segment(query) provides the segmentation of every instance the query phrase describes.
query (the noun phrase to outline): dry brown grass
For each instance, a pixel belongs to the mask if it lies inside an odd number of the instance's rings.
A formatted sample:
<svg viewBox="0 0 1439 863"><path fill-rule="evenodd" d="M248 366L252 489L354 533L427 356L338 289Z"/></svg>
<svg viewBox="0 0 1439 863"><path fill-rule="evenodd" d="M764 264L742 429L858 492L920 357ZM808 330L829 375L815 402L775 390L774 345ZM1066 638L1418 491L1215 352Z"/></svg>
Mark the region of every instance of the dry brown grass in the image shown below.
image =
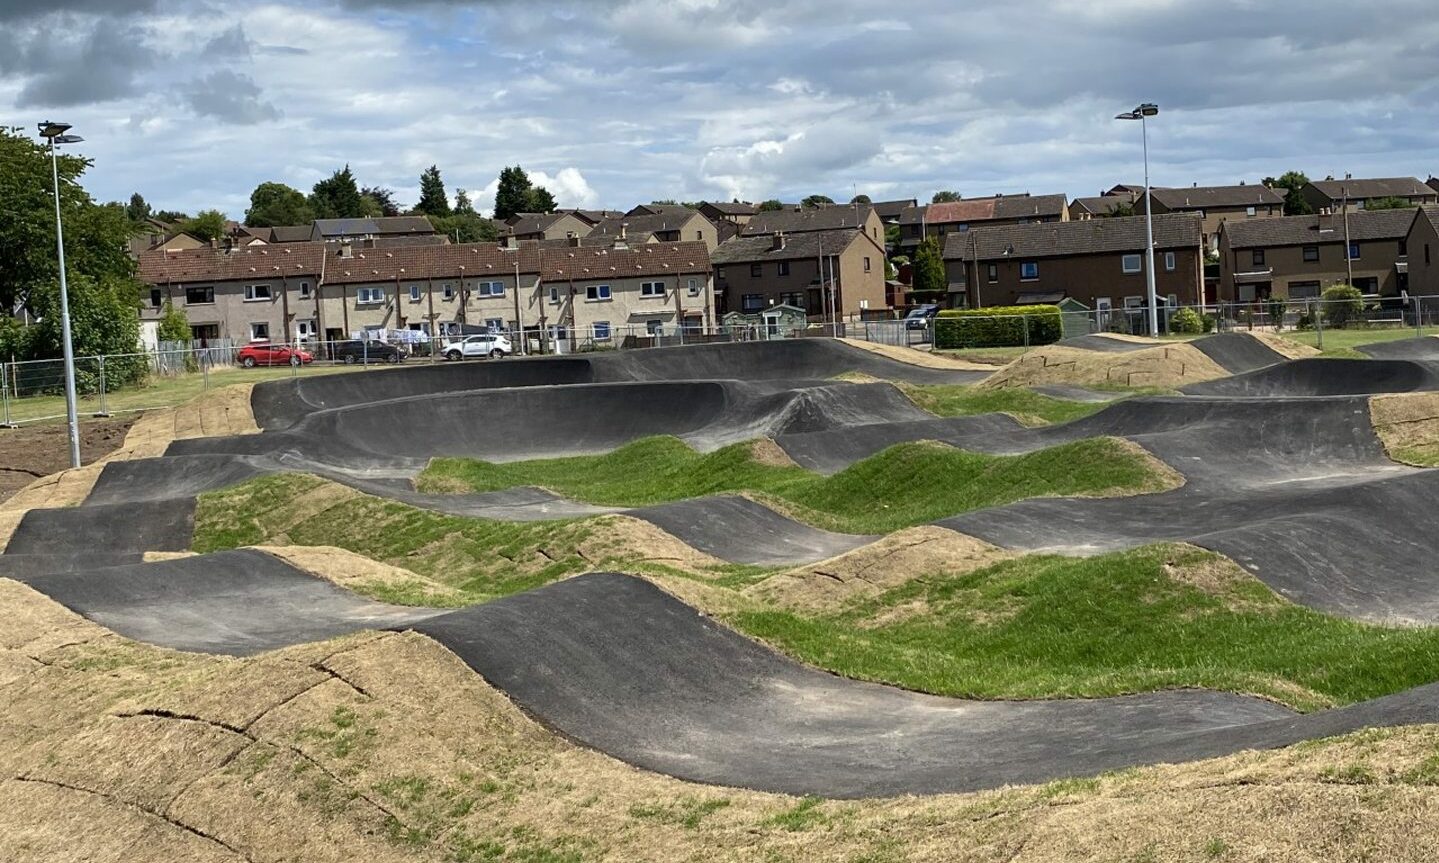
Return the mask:
<svg viewBox="0 0 1439 863"><path fill-rule="evenodd" d="M1405 393L1374 396L1369 399L1371 419L1376 433L1391 458L1402 463L1424 466L1432 466L1439 462L1439 393Z"/></svg>
<svg viewBox="0 0 1439 863"><path fill-rule="evenodd" d="M751 459L760 464L771 467L797 467L796 462L771 438L762 438L754 441L751 447L750 455Z"/></svg>
<svg viewBox="0 0 1439 863"><path fill-rule="evenodd" d="M911 348L876 343L858 339L843 338L844 343L896 361L919 367L942 370L971 371L992 371L991 366Z"/></svg>
<svg viewBox="0 0 1439 863"><path fill-rule="evenodd" d="M1014 555L980 540L938 526L921 526L896 532L868 545L827 560L773 575L745 589L744 594L767 605L812 613L828 613L854 601L872 597L901 585L913 578L935 574L957 575L969 572Z"/></svg>
<svg viewBox="0 0 1439 863"><path fill-rule="evenodd" d="M990 388L1023 387L1050 384L1066 384L1132 387L1156 387L1169 388L1226 377L1229 373L1198 349L1187 343L1176 343L1122 353L1099 352L1052 345L1030 351L997 371L977 386Z"/></svg>
<svg viewBox="0 0 1439 863"><path fill-rule="evenodd" d="M421 600L422 604L445 606L455 604L463 594L454 588L397 566L379 562L345 549L325 546L266 546L256 548L303 571L363 595L402 590Z"/></svg>
<svg viewBox="0 0 1439 863"><path fill-rule="evenodd" d="M1289 360L1318 356L1321 352L1318 348L1298 342L1276 333L1265 331L1254 331L1249 334Z"/></svg>
<svg viewBox="0 0 1439 863"><path fill-rule="evenodd" d="M24 631L4 631L4 654L25 653L27 669L0 687L0 848L14 861L286 860L307 863L349 860L821 861L1320 860L1430 861L1439 856L1439 726L1370 732L1270 753L1247 753L1190 765L1136 769L1105 777L973 794L809 804L778 795L696 785L646 772L567 742L537 725L440 645L417 634L360 634L238 661L189 655L124 642L13 582L0 581L0 609Z"/></svg>

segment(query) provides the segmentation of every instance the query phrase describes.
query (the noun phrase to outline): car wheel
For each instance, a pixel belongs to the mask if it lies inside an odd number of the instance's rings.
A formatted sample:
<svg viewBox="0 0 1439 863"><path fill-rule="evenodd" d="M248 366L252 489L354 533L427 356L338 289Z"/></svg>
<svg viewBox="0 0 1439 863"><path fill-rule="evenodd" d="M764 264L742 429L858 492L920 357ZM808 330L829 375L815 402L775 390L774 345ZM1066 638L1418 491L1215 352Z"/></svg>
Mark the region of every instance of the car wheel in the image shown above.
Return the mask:
<svg viewBox="0 0 1439 863"><path fill-rule="evenodd" d="M497 348L492 350L489 355L491 359L502 359L505 355L503 351Z"/></svg>
<svg viewBox="0 0 1439 863"><path fill-rule="evenodd" d="M301 365L303 360L298 356L291 356L289 360L289 364L293 367L297 367Z"/></svg>
<svg viewBox="0 0 1439 863"><path fill-rule="evenodd" d="M244 367L249 368L254 368L256 365L256 360L252 357L244 357L241 363Z"/></svg>
<svg viewBox="0 0 1439 863"><path fill-rule="evenodd" d="M451 361L457 361L461 359L462 355L460 351L456 350L452 350L446 354L447 359Z"/></svg>
<svg viewBox="0 0 1439 863"><path fill-rule="evenodd" d="M349 365L353 365L357 363L356 357L352 354L350 354L345 356L343 360L344 364Z"/></svg>
<svg viewBox="0 0 1439 863"><path fill-rule="evenodd" d="M396 364L399 360L399 355L396 353L392 353L387 355L385 361L390 364Z"/></svg>

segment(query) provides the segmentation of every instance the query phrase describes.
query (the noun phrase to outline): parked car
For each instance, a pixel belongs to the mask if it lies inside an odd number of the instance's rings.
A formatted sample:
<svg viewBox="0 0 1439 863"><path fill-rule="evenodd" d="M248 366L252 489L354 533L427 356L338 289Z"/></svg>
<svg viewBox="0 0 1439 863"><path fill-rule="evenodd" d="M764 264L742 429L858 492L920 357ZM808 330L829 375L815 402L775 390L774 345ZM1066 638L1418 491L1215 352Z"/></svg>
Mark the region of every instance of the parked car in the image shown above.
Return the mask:
<svg viewBox="0 0 1439 863"><path fill-rule="evenodd" d="M408 354L403 348L375 340L349 340L335 343L331 350L331 358L335 361L347 364L366 363L398 363L407 358Z"/></svg>
<svg viewBox="0 0 1439 863"><path fill-rule="evenodd" d="M236 356L236 362L245 367L287 365L296 366L312 363L314 358L312 354L304 350L286 345L274 345L266 343L252 343L241 349Z"/></svg>
<svg viewBox="0 0 1439 863"><path fill-rule="evenodd" d="M511 354L513 350L510 340L505 336L497 334L467 336L462 340L450 342L443 346L441 353L447 360L456 360L487 356L495 360Z"/></svg>
<svg viewBox="0 0 1439 863"><path fill-rule="evenodd" d="M939 304L926 304L913 309L904 317L906 329L926 329L939 312L940 308Z"/></svg>

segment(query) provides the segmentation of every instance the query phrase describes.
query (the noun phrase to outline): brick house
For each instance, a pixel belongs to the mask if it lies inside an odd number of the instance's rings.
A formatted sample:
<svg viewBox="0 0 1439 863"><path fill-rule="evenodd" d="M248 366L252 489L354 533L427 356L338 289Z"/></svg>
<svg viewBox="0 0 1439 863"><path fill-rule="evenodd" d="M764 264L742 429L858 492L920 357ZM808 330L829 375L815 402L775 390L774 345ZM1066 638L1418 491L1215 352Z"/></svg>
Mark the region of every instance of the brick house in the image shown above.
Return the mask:
<svg viewBox="0 0 1439 863"><path fill-rule="evenodd" d="M771 236L778 232L789 236L818 231L848 230L861 232L882 248L885 240L885 226L872 206L862 205L837 205L814 208L790 207L785 209L759 212L741 230L740 237Z"/></svg>
<svg viewBox="0 0 1439 863"><path fill-rule="evenodd" d="M725 242L713 254L716 290L723 296L720 312L758 313L770 307L785 304L800 308L813 320L827 319L830 301L825 288L834 287L834 307L842 319L887 309L883 241L853 227L826 230L764 236L741 236Z"/></svg>
<svg viewBox="0 0 1439 863"><path fill-rule="evenodd" d="M703 242L711 252L719 245L718 227L698 211L684 208L653 214L636 214L608 218L596 224L586 239L607 238L614 240L624 240L631 244L642 244L652 242Z"/></svg>
<svg viewBox="0 0 1439 863"><path fill-rule="evenodd" d="M542 285L539 296L544 305L544 317L552 337L559 341L592 340L596 344L606 344L627 333L652 332L681 325L689 329L708 329L718 322L710 252L702 241L658 242L624 248L580 247L541 251Z"/></svg>
<svg viewBox="0 0 1439 863"><path fill-rule="evenodd" d="M1439 203L1439 191L1412 177L1366 179L1359 178L1331 179L1310 182L1302 188L1301 193L1316 213L1331 212L1340 212L1346 201L1350 213L1364 210L1369 200L1388 198L1397 198L1415 206Z"/></svg>
<svg viewBox="0 0 1439 863"><path fill-rule="evenodd" d="M1150 197L1154 206L1154 213L1196 213L1202 220L1201 230L1206 250L1218 250L1218 228L1228 220L1245 220L1282 217L1284 213L1284 196L1262 184L1254 185L1241 184L1233 186L1214 186L1152 189ZM1145 198L1141 195L1134 204L1135 215L1143 215L1146 211Z"/></svg>
<svg viewBox="0 0 1439 863"><path fill-rule="evenodd" d="M1408 289L1411 294L1418 296L1439 296L1439 205L1429 205L1417 209L1406 238Z"/></svg>
<svg viewBox="0 0 1439 863"><path fill-rule="evenodd" d="M501 241L504 245L513 246L528 240L548 240L587 236L593 230L594 222L574 212L522 213L509 217L501 230Z"/></svg>
<svg viewBox="0 0 1439 863"><path fill-rule="evenodd" d="M913 250L925 236L937 238L943 247L948 234L967 232L970 228L1069 221L1069 213L1066 196L1062 194L1032 196L1027 194L1001 195L907 208L900 216L900 248L908 251Z"/></svg>
<svg viewBox="0 0 1439 863"><path fill-rule="evenodd" d="M1352 262L1345 259L1346 217L1338 213L1224 223L1220 235L1220 300L1246 302L1254 300L1317 297L1325 287L1346 281L1352 263L1353 285L1368 295L1396 296L1407 289L1407 237L1414 223L1416 209L1354 211L1346 218Z"/></svg>

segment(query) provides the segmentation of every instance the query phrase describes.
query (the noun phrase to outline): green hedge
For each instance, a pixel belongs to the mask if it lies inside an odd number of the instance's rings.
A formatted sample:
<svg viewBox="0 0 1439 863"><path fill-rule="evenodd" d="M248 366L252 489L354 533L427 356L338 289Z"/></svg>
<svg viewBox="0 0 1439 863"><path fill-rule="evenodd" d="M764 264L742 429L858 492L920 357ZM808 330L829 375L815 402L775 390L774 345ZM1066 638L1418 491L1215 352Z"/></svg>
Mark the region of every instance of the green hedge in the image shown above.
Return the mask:
<svg viewBox="0 0 1439 863"><path fill-rule="evenodd" d="M971 310L945 310L940 312L935 323L934 347L938 349L955 349L1043 345L1055 342L1062 338L1062 313L1057 305L1031 305L1027 306L993 307Z"/></svg>

